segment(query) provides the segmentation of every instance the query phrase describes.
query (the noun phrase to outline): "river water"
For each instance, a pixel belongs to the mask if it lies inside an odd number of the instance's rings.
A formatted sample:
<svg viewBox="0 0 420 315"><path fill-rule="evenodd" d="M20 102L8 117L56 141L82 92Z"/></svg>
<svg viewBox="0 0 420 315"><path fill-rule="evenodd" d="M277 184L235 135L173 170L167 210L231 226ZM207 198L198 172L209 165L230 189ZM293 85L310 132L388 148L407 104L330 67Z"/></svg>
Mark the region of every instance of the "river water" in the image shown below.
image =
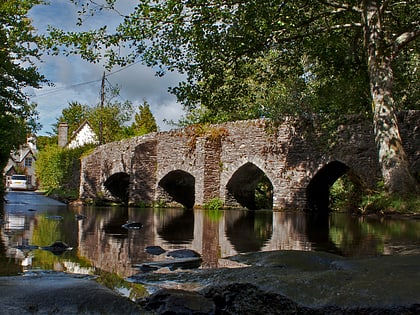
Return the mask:
<svg viewBox="0 0 420 315"><path fill-rule="evenodd" d="M120 277L128 277L140 271L135 265L165 259L165 254L159 256L151 255L144 250L148 246L159 246L168 251L179 249L191 249L201 254L203 260L201 268L234 267L232 262L223 258L241 253L278 250L317 251L324 251L344 256L367 256L404 254L420 251L420 220L394 219L383 217L358 217L343 213L333 213L326 217L318 217L295 211L274 212L270 211L227 210L223 211L189 210L170 208L141 208L82 206L67 206L56 203L30 202L32 194L9 192L10 201L3 206L0 229L0 275L15 275L34 270L51 270L87 274L97 274L101 272L116 274ZM61 241L68 245L69 249L60 253L54 253L45 248L57 241ZM122 227L127 221L140 223L144 226L136 230L126 229ZM81 213L83 218L75 217Z"/></svg>

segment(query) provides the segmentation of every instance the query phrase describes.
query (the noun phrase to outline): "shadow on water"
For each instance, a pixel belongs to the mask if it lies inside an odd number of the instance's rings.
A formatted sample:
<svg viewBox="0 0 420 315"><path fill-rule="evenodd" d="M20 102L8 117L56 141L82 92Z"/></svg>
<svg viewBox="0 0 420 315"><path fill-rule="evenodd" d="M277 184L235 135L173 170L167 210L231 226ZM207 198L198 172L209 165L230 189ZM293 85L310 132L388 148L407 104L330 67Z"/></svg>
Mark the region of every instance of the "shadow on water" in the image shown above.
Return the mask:
<svg viewBox="0 0 420 315"><path fill-rule="evenodd" d="M261 250L267 242L271 239L273 231L273 212L269 211L253 211L239 212L239 217L237 212L226 212L226 235L233 247L238 253L257 252Z"/></svg>
<svg viewBox="0 0 420 315"><path fill-rule="evenodd" d="M169 210L161 209L162 215L157 232L160 237L164 240L169 243L176 244L187 244L191 242L194 238L194 211L190 210L184 209L180 211L178 209L174 210Z"/></svg>
<svg viewBox="0 0 420 315"><path fill-rule="evenodd" d="M345 213L331 213L327 215L312 215L301 212L275 212L267 210L250 211L246 210L231 210L212 212L197 209L191 210L164 208L160 209L116 207L45 207L39 206L33 211L29 211L28 206L5 204L0 213L0 275L18 274L29 270L52 270L90 274L101 272L116 273L121 277L127 277L139 272L135 265L167 259L166 253L156 256L144 251L147 246L159 246L167 251L179 249L191 249L201 254L203 259L202 268L212 268L226 266L227 261L220 259L241 253L273 250L324 251L344 256L359 256L388 255L408 253L420 250L420 221L372 217L354 217ZM57 256L41 247L47 247L58 241L68 244L72 249ZM142 223L141 229L125 229L121 226L128 221ZM75 214L83 214L83 217L75 218Z"/></svg>

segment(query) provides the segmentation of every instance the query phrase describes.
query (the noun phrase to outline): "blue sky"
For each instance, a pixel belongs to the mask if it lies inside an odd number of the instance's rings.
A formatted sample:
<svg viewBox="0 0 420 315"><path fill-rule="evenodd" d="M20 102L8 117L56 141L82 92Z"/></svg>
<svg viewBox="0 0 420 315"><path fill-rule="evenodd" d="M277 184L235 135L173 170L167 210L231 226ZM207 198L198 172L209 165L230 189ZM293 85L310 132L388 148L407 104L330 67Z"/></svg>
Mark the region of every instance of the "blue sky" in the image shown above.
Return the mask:
<svg viewBox="0 0 420 315"><path fill-rule="evenodd" d="M69 103L74 101L91 106L98 104L100 100L101 78L105 69L103 63L91 64L76 56L67 57L62 55L56 56L42 56L42 62L38 64L39 70L54 86L45 86L41 89L29 89L30 100L37 103L40 116L40 122L44 128L37 135L45 135L52 130L52 125L61 114L62 110L67 107ZM150 104L151 110L161 130L167 130L173 127L164 123L164 119L177 121L183 113L181 105L177 103L175 97L168 92L168 87L177 85L180 79L180 74L170 73L162 77L157 77L154 70L138 63L122 69L116 67L107 73L107 81L114 86L118 85L120 89L120 101L130 100L136 108L146 100ZM45 31L48 25L59 27L65 30L76 30L77 11L72 3L68 0L52 0L50 5L37 6L31 10L30 16L36 29L40 32ZM97 27L105 24L109 27L116 26L120 18L117 14L108 12L98 16L90 18L85 20L84 28ZM138 1L134 0L120 0L118 10L123 14L128 14Z"/></svg>

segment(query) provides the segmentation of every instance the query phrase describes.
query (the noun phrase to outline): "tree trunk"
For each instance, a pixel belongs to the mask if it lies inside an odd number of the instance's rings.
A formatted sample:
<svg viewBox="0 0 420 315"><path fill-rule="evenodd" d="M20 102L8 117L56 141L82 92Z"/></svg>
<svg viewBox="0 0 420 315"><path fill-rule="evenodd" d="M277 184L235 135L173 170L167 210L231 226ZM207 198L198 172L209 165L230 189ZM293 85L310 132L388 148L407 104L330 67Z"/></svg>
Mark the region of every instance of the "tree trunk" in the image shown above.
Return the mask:
<svg viewBox="0 0 420 315"><path fill-rule="evenodd" d="M406 154L402 145L401 137L398 129L397 120L394 108L394 100L392 95L393 75L391 64L391 53L387 56L383 34L381 27L380 8L376 1L366 0L365 5L364 20L365 42L367 48L368 58L368 67L372 100L373 121L375 138L379 153L379 161L386 191L390 193L405 194L418 192L418 185L414 177L409 170L409 163Z"/></svg>

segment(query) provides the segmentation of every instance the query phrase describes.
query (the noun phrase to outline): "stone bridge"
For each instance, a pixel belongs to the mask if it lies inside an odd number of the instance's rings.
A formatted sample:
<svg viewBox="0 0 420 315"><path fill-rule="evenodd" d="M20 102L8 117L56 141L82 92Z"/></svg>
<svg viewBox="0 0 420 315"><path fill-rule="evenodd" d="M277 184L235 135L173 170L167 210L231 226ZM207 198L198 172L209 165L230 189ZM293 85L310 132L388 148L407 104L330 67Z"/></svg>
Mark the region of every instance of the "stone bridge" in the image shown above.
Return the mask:
<svg viewBox="0 0 420 315"><path fill-rule="evenodd" d="M308 208L322 211L329 208L329 189L336 180L346 174L356 188L374 188L380 175L376 148L371 123L356 117L346 117L336 131L333 141L313 127L317 122L309 117L298 121L287 120L277 124L265 119L232 122L218 125L189 127L182 129L155 133L103 145L96 148L92 154L82 159L80 190L81 200L110 200L145 206L154 204L179 205L189 208L202 206L215 198L221 199L226 207L245 207L250 209L271 208L275 210ZM398 114L400 132L414 174L420 172L420 111L407 111Z"/></svg>

